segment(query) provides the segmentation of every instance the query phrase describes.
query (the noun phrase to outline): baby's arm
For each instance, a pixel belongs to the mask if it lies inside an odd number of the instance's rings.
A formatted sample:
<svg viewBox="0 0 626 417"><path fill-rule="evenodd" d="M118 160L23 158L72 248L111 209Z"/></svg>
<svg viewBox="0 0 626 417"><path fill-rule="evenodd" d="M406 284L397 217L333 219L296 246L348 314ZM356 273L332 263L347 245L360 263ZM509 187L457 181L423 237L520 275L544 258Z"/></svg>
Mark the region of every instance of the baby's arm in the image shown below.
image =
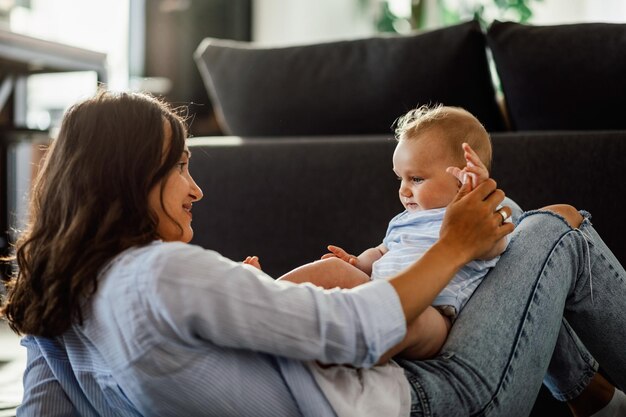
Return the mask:
<svg viewBox="0 0 626 417"><path fill-rule="evenodd" d="M323 255L321 259L326 259L335 257L349 263L362 271L369 276L371 276L373 263L382 257L388 250L383 243L375 247L367 249L358 256L355 256L348 253L343 249L337 246L331 245L327 246L330 253Z"/></svg>

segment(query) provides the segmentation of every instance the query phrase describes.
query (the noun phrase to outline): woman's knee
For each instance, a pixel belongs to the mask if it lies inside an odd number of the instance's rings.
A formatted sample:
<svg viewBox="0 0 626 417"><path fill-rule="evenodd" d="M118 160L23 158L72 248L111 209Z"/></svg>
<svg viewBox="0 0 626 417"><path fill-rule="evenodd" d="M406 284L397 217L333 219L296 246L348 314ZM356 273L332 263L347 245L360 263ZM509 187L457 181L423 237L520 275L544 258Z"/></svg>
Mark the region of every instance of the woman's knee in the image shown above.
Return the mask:
<svg viewBox="0 0 626 417"><path fill-rule="evenodd" d="M564 218L572 228L578 228L582 222L583 218L576 208L570 205L564 204L556 204L543 207L542 210L546 210L551 211L558 214Z"/></svg>

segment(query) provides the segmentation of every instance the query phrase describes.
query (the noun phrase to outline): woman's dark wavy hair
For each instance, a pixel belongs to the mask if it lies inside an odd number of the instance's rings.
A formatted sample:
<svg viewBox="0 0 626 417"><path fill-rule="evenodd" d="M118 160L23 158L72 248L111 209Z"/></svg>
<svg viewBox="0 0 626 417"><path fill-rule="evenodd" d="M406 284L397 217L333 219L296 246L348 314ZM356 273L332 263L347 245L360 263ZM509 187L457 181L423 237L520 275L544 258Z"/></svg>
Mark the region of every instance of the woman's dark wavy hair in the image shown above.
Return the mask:
<svg viewBox="0 0 626 417"><path fill-rule="evenodd" d="M33 189L30 205L30 222L16 244L14 260L18 265L7 284L8 291L1 310L14 332L49 337L60 335L74 323L83 324L83 306L97 290L99 272L114 256L133 246L146 244L157 238L157 218L148 205L148 192L170 173L183 153L187 132L184 119L164 103L148 94L100 92L96 96L73 106L65 114L58 136L49 148ZM171 125L172 137L164 147L164 123Z"/></svg>

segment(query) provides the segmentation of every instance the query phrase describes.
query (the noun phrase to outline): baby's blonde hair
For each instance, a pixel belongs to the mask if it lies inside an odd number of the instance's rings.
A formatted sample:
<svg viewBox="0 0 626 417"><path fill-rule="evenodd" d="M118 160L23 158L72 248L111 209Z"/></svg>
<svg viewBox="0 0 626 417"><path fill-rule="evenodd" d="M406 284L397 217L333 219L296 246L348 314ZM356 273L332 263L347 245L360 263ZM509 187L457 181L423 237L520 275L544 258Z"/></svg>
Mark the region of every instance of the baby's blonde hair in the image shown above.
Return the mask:
<svg viewBox="0 0 626 417"><path fill-rule="evenodd" d="M411 110L396 121L395 136L398 141L417 139L432 129L440 129L447 142L451 154L460 167L465 165L461 144L465 142L469 144L489 170L491 169L492 149L489 135L477 118L463 108L439 105L433 106L423 105Z"/></svg>

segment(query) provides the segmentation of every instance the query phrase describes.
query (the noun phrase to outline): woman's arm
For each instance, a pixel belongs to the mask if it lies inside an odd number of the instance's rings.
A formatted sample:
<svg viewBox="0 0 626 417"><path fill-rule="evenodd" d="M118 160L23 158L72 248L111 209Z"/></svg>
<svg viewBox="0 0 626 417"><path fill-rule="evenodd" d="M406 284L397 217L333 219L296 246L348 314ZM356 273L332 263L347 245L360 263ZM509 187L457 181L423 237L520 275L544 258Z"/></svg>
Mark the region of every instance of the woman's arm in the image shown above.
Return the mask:
<svg viewBox="0 0 626 417"><path fill-rule="evenodd" d="M247 349L302 360L316 360L326 363L349 364L360 367L374 365L380 356L403 338L407 327L396 293L386 281L370 282L350 290L326 290L308 283L298 284L282 281L276 281L259 270L225 258L214 252L181 243L162 243L152 248L155 252L150 255L152 266L141 260L145 275L138 278L137 286L145 297L146 316L152 319L157 333L174 342L197 346L215 346L219 348Z"/></svg>

